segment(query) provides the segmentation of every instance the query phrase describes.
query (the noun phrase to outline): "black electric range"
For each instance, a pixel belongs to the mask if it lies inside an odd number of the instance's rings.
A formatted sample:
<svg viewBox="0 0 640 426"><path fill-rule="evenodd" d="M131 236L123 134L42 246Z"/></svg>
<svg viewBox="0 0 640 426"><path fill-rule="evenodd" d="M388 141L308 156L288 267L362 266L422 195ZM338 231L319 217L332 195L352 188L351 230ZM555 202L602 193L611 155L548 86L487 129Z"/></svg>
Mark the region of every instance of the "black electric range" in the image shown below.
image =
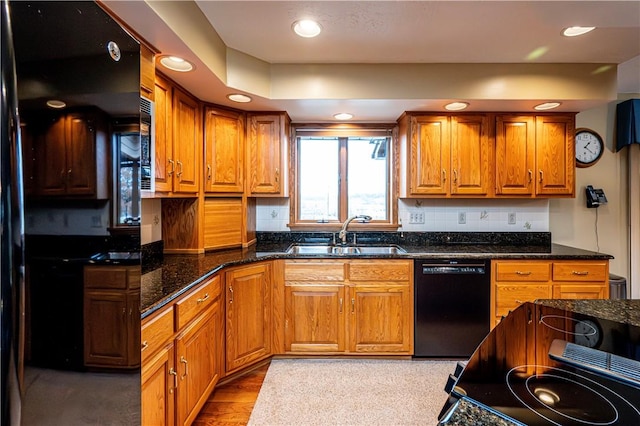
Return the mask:
<svg viewBox="0 0 640 426"><path fill-rule="evenodd" d="M460 399L465 399L513 424L538 425L640 425L640 326L617 322L537 304L526 303L508 315L486 338L466 364L461 366L452 376L446 388L450 395L440 415L440 420L443 425Z"/></svg>

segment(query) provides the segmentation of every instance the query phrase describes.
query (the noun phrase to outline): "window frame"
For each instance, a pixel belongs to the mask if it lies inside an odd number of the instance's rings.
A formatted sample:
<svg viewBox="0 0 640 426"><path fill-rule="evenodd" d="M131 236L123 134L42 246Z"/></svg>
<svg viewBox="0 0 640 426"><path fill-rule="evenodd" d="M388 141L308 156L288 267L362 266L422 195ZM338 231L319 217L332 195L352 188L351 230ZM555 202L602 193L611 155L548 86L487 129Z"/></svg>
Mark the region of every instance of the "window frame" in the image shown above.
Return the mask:
<svg viewBox="0 0 640 426"><path fill-rule="evenodd" d="M340 178L339 185L339 219L322 223L314 220L299 220L300 201L299 196L299 167L300 163L299 152L299 142L301 136L330 136L340 138L367 136L389 137L387 172L387 200L388 220L373 220L367 223L351 222L350 229L381 231L399 229L397 208L398 198L397 135L397 124L345 124L341 125L327 124L298 124L292 126L292 132L290 140L290 215L288 227L292 230L309 231L330 231L339 230L348 213L348 203L343 202L346 198L347 179ZM339 172L342 175L347 172L347 161L346 142L340 142L339 155L340 159Z"/></svg>

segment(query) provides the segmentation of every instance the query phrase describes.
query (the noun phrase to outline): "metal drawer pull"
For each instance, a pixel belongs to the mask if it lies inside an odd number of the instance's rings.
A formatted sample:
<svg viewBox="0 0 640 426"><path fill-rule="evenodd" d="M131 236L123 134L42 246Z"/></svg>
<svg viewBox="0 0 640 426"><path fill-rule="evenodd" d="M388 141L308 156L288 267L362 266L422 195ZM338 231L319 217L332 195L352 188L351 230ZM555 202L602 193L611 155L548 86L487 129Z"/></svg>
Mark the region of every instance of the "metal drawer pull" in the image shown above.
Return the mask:
<svg viewBox="0 0 640 426"><path fill-rule="evenodd" d="M207 300L209 297L209 293L205 293L204 297L202 298L198 298L197 301L198 304L203 302Z"/></svg>
<svg viewBox="0 0 640 426"><path fill-rule="evenodd" d="M148 348L149 344L148 341L143 341L141 347L141 352Z"/></svg>
<svg viewBox="0 0 640 426"><path fill-rule="evenodd" d="M572 271L572 274L575 275L585 276L589 274L589 272L587 271Z"/></svg>
<svg viewBox="0 0 640 426"><path fill-rule="evenodd" d="M178 387L177 375L178 375L174 368L172 367L169 372L169 374L174 376L174 387L169 390L169 393L173 393L173 389Z"/></svg>
<svg viewBox="0 0 640 426"><path fill-rule="evenodd" d="M523 304L524 302L520 300L516 299L515 302L519 304Z"/></svg>
<svg viewBox="0 0 640 426"><path fill-rule="evenodd" d="M180 358L180 362L185 364L185 371L183 376L181 377L183 378L187 376L188 374L188 363L184 356L181 356Z"/></svg>
<svg viewBox="0 0 640 426"><path fill-rule="evenodd" d="M519 275L526 276L531 275L532 272L530 271L516 271L516 274Z"/></svg>

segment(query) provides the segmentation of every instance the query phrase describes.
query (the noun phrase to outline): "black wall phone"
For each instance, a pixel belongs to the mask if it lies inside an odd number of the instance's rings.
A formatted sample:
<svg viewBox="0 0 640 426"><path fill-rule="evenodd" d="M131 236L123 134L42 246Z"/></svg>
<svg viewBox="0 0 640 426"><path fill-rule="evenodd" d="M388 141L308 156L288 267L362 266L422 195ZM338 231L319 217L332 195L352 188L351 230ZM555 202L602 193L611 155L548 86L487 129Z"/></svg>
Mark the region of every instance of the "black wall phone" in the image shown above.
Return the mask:
<svg viewBox="0 0 640 426"><path fill-rule="evenodd" d="M602 189L595 189L589 184L586 188L586 192L587 208L596 208L603 204L607 204L607 199Z"/></svg>

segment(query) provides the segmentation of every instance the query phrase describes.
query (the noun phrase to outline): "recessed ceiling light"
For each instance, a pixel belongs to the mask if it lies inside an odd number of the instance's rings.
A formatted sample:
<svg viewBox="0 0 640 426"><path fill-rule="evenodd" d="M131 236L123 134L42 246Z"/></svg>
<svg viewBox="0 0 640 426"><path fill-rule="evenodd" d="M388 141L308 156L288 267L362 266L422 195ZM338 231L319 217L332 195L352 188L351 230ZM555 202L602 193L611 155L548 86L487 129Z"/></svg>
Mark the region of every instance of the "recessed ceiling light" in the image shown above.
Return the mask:
<svg viewBox="0 0 640 426"><path fill-rule="evenodd" d="M302 37L309 38L315 37L320 34L322 28L318 22L311 20L300 20L293 23L292 28L295 33Z"/></svg>
<svg viewBox="0 0 640 426"><path fill-rule="evenodd" d="M252 98L246 95L237 93L235 94L230 94L226 97L232 101L242 103L247 103L252 101Z"/></svg>
<svg viewBox="0 0 640 426"><path fill-rule="evenodd" d="M186 60L182 58L175 56L162 56L160 59L160 63L165 67L171 70L181 72L188 72L194 69L193 64Z"/></svg>
<svg viewBox="0 0 640 426"><path fill-rule="evenodd" d="M595 29L597 27L590 27L572 26L574 27L569 27L564 29L562 33L564 36L571 37L582 35L587 33Z"/></svg>
<svg viewBox="0 0 640 426"><path fill-rule="evenodd" d="M60 100L48 100L46 103L47 106L54 109L61 109L65 107L66 107L66 103Z"/></svg>
<svg viewBox="0 0 640 426"><path fill-rule="evenodd" d="M546 110L554 109L560 106L562 104L559 102L547 102L534 106L534 109L539 111Z"/></svg>
<svg viewBox="0 0 640 426"><path fill-rule="evenodd" d="M445 109L449 110L450 111L457 111L465 109L469 106L469 103L465 102L453 102L445 105Z"/></svg>
<svg viewBox="0 0 640 426"><path fill-rule="evenodd" d="M353 114L347 113L338 113L332 116L338 120L349 120L353 118Z"/></svg>

